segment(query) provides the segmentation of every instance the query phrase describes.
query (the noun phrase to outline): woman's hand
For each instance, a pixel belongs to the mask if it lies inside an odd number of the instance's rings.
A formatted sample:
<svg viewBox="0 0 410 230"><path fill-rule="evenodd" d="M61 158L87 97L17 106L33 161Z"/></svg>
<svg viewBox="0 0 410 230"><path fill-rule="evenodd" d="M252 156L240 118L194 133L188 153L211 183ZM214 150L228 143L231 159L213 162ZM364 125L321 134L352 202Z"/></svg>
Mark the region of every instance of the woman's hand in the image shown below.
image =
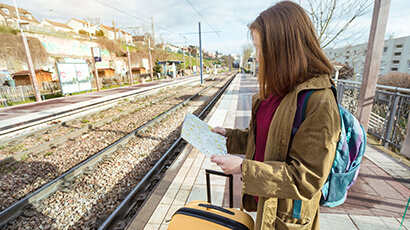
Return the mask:
<svg viewBox="0 0 410 230"><path fill-rule="evenodd" d="M243 159L243 158L237 156L229 155L230 154L223 156L218 156L212 155L211 160L211 162L215 163L222 169L224 173L229 174L240 174L242 173L241 166Z"/></svg>
<svg viewBox="0 0 410 230"><path fill-rule="evenodd" d="M222 136L226 136L226 129L225 129L221 127L217 126L218 127L214 127L211 131L222 135Z"/></svg>

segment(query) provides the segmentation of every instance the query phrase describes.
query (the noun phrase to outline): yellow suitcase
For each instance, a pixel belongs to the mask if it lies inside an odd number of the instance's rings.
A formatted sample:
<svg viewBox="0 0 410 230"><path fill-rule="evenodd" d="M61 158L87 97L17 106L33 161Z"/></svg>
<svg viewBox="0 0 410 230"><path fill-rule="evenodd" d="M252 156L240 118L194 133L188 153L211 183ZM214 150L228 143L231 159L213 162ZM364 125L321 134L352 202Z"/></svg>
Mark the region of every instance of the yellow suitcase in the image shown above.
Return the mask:
<svg viewBox="0 0 410 230"><path fill-rule="evenodd" d="M206 175L208 202L202 201L192 201L176 211L173 216L168 226L168 230L182 230L186 229L195 230L217 230L222 229L248 230L254 228L254 222L251 216L240 210L233 208L233 190L232 175L227 175L221 172L206 169ZM229 177L230 201L230 208L225 208L211 204L209 174L212 174Z"/></svg>

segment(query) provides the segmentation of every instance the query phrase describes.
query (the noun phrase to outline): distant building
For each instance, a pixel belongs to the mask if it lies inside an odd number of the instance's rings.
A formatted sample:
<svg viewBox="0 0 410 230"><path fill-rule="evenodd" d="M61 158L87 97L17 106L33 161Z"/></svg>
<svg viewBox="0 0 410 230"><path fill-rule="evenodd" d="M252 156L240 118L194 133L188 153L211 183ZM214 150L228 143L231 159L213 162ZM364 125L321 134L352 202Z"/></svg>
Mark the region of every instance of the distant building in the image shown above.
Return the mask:
<svg viewBox="0 0 410 230"><path fill-rule="evenodd" d="M108 38L109 40L113 40L115 39L115 35L114 30L112 27L104 26L106 25L100 25L99 28L101 30L104 32L104 37Z"/></svg>
<svg viewBox="0 0 410 230"><path fill-rule="evenodd" d="M88 33L95 34L97 29L95 28L97 27L88 22L81 20L73 18L66 23L69 27L73 28L76 33L79 33L80 30L83 30L87 32Z"/></svg>
<svg viewBox="0 0 410 230"><path fill-rule="evenodd" d="M385 40L383 49L383 53L380 66L379 75L385 75L391 72L395 72L410 73L410 36L405 36L407 37L392 38ZM343 48L329 48L324 50L327 56L331 62L338 62L353 67L355 71L355 74L363 75L364 65L367 48L367 43L359 44L360 45L341 47Z"/></svg>
<svg viewBox="0 0 410 230"><path fill-rule="evenodd" d="M2 3L0 3L0 25L8 27L17 28L19 28L17 14L14 6L7 5ZM37 19L33 17L31 13L24 9L18 8L20 19L23 25L38 25L40 24L38 20Z"/></svg>
<svg viewBox="0 0 410 230"><path fill-rule="evenodd" d="M57 31L68 32L75 32L74 29L67 25L66 24L52 21L51 20L43 19L43 20L40 25L44 27L48 27L53 29Z"/></svg>
<svg viewBox="0 0 410 230"><path fill-rule="evenodd" d="M12 74L14 81L15 79L16 86L32 85L32 81L30 75L29 70L24 70ZM51 72L43 70L35 70L35 72L37 83L41 91L42 89L43 91L43 83L48 83L53 81Z"/></svg>
<svg viewBox="0 0 410 230"><path fill-rule="evenodd" d="M171 52L178 53L179 50L180 52L181 48L179 47L171 44L167 44L163 46L163 49Z"/></svg>

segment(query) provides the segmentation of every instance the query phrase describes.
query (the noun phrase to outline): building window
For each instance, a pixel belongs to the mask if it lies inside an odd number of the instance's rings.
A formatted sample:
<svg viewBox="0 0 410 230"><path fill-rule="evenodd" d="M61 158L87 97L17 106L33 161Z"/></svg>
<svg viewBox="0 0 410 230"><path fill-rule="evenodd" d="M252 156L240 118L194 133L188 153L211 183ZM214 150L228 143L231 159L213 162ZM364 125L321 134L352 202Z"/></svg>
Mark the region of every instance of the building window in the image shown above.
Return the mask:
<svg viewBox="0 0 410 230"><path fill-rule="evenodd" d="M401 54L401 52L396 52L395 51L394 56L400 56Z"/></svg>
<svg viewBox="0 0 410 230"><path fill-rule="evenodd" d="M334 56L337 56L337 53L334 53Z"/></svg>
<svg viewBox="0 0 410 230"><path fill-rule="evenodd" d="M386 53L388 51L388 47L384 47L383 52L384 53Z"/></svg>
<svg viewBox="0 0 410 230"><path fill-rule="evenodd" d="M391 71L398 71L398 68L391 68Z"/></svg>
<svg viewBox="0 0 410 230"><path fill-rule="evenodd" d="M403 45L401 44L394 46L398 49L403 48Z"/></svg>
<svg viewBox="0 0 410 230"><path fill-rule="evenodd" d="M32 19L32 16L29 14L25 15L30 19Z"/></svg>
<svg viewBox="0 0 410 230"><path fill-rule="evenodd" d="M408 64L407 68L410 69L410 60L408 60Z"/></svg>
<svg viewBox="0 0 410 230"><path fill-rule="evenodd" d="M345 52L349 54L351 52L349 50Z"/></svg>
<svg viewBox="0 0 410 230"><path fill-rule="evenodd" d="M398 60L393 60L393 64L399 64L400 61Z"/></svg>
<svg viewBox="0 0 410 230"><path fill-rule="evenodd" d="M349 59L350 57L351 56L346 56L346 59Z"/></svg>
<svg viewBox="0 0 410 230"><path fill-rule="evenodd" d="M9 14L9 10L6 8L2 8L3 11L7 14Z"/></svg>

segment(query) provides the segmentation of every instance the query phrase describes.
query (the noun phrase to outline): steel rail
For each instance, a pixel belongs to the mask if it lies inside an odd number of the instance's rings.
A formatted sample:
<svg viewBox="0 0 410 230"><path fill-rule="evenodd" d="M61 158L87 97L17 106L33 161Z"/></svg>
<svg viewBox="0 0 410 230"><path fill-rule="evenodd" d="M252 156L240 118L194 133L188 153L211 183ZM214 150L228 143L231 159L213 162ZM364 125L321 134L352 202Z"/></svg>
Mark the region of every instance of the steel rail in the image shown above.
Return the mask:
<svg viewBox="0 0 410 230"><path fill-rule="evenodd" d="M112 117L108 117L95 123L89 125L68 134L59 137L55 139L34 147L27 150L10 156L6 158L0 160L0 166L15 162L20 160L26 157L26 156L36 154L40 152L45 151L53 147L63 143L69 139L78 136L83 133L88 131L99 127L103 125L124 115L128 115L130 112L130 110L126 110ZM143 98L145 98L153 94L158 91L151 91L141 94L139 94L132 99L137 100ZM84 117L74 119L70 121L64 122L61 124L56 125L64 125L64 123L72 122L85 117L89 115L82 116ZM31 134L29 135L24 135L24 137L19 137L20 140L25 137L31 136L35 134ZM51 126L47 129L43 129L42 131L45 132L51 129ZM53 126L53 130L59 127ZM39 131L36 131L38 136ZM0 145L4 145L2 142ZM13 140L16 141L18 140Z"/></svg>
<svg viewBox="0 0 410 230"><path fill-rule="evenodd" d="M179 137L164 155L157 162L153 167L134 188L115 210L111 214L98 229L101 230L110 229L114 229L119 220L123 219L128 213L135 205L140 194L147 186L155 175L159 172L161 172L164 166L164 164L171 156L174 150L182 141L181 137ZM203 110L197 117L201 117L217 102L223 93L230 84L236 75L234 75L224 86L212 100Z"/></svg>
<svg viewBox="0 0 410 230"><path fill-rule="evenodd" d="M7 224L10 221L21 215L25 208L34 203L46 197L52 193L58 190L60 186L66 182L70 182L74 178L103 160L111 154L119 149L126 144L143 130L150 127L163 119L172 112L184 105L189 101L215 85L220 81L218 81L208 87L201 90L201 91L182 102L173 107L162 114L136 129L132 132L113 143L102 150L67 171L62 175L38 189L19 201L10 206L1 212L0 213L0 228Z"/></svg>
<svg viewBox="0 0 410 230"><path fill-rule="evenodd" d="M165 83L161 84L162 83L157 82L148 88L139 90L136 92L125 95L112 98L103 101L97 102L72 109L55 113L28 121L21 122L16 127L16 124L3 127L0 128L0 137L2 136L9 135L42 125L46 125L46 123L52 122L56 120L60 120L78 114L85 113L89 114L90 109L97 109L100 107L108 106L127 98L134 97L139 94L148 92L152 90L157 90L168 87L172 85L177 85L175 86L186 84L197 81L196 75L194 75L175 81ZM2 141L4 142L8 140Z"/></svg>

